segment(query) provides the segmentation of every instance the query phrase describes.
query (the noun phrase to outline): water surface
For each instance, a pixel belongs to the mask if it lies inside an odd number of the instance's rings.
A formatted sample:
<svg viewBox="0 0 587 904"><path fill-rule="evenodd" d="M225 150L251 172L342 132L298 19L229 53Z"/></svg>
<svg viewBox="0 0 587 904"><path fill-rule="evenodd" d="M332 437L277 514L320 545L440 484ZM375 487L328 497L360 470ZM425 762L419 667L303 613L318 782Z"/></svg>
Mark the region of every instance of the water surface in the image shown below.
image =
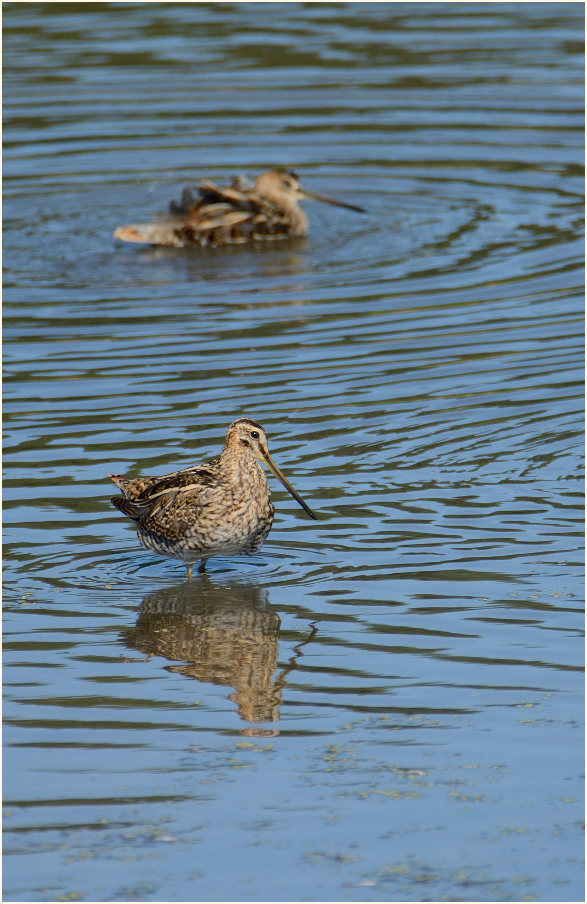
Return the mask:
<svg viewBox="0 0 587 904"><path fill-rule="evenodd" d="M5 127L4 292L5 420L5 900L582 901L582 582L583 6L577 3L423 4L9 4L4 5ZM250 415L266 427L275 459L320 518L313 523L271 477L278 518L258 557L213 559L207 576L187 585L182 563L155 557L139 546L131 526L109 504L109 473L162 473L216 454L232 418ZM185 251L116 246L113 227L161 212L186 183L254 174L274 164L293 167L307 187L367 207L366 215L308 203L311 231L305 240L276 245Z"/></svg>

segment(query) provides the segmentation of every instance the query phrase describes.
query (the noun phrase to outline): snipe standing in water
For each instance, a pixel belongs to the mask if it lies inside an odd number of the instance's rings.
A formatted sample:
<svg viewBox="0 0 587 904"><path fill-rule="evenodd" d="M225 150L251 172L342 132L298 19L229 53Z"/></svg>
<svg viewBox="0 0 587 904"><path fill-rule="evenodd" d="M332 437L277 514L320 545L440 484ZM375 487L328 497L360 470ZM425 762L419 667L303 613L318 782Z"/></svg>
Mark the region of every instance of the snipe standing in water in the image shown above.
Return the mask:
<svg viewBox="0 0 587 904"><path fill-rule="evenodd" d="M264 462L311 518L316 519L316 515L296 492L275 464L268 450L267 436L263 428L253 420L245 417L235 420L228 428L224 446L218 459L158 477L142 477L128 480L118 475L109 475L124 495L111 497L112 505L137 523L139 540L148 549L156 553L180 559L186 564L188 581L191 577L193 564L200 560L199 572L204 572L208 558L219 555L252 554L260 548L271 528L275 512L265 474L257 461Z"/></svg>
<svg viewBox="0 0 587 904"><path fill-rule="evenodd" d="M218 247L229 244L240 244L252 241L266 241L306 235L308 231L308 220L298 201L312 199L364 213L363 208L303 189L295 173L282 169L274 169L261 174L252 186L244 177L237 177L229 187L220 187L209 181L200 183L197 199L189 187L185 188L179 203L171 202L168 216L153 222L121 226L115 230L114 237L126 242L176 247L180 248L193 245Z"/></svg>

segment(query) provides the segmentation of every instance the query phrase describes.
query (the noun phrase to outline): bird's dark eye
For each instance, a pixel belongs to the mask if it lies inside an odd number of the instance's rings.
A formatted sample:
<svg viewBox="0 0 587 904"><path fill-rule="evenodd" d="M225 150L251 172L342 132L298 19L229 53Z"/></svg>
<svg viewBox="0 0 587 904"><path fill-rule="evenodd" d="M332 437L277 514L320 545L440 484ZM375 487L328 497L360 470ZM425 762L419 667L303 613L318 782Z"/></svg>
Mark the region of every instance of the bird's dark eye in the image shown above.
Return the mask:
<svg viewBox="0 0 587 904"><path fill-rule="evenodd" d="M258 440L260 437L259 433L256 431L252 431L250 435L252 439Z"/></svg>

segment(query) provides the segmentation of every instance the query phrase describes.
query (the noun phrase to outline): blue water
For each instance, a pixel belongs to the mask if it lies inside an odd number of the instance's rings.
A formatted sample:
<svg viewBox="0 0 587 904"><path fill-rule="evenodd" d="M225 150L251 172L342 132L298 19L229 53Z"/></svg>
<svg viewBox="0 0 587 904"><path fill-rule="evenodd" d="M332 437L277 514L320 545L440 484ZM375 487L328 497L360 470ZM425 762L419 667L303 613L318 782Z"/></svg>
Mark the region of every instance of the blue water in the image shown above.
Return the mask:
<svg viewBox="0 0 587 904"><path fill-rule="evenodd" d="M574 901L583 900L583 46L583 6L576 3L188 4L9 4L4 4L4 419L5 423L4 892L5 901ZM212 559L208 576L186 584L183 564L148 553L110 502L110 473L162 474L218 453L228 424L244 414L265 426L275 460L320 518L313 523L270 476L277 517L268 541L257 557ZM309 202L310 235L277 245L182 251L121 246L111 239L115 226L149 219L201 178L223 181L278 165L293 167L307 188L366 207L366 216Z"/></svg>

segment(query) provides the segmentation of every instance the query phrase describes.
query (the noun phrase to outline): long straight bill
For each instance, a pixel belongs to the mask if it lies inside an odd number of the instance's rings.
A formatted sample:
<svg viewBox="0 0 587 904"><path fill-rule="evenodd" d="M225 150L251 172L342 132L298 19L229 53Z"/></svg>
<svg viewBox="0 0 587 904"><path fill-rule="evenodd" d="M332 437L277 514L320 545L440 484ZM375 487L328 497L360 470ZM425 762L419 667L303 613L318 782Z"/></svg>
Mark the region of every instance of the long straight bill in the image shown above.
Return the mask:
<svg viewBox="0 0 587 904"><path fill-rule="evenodd" d="M310 508L294 489L278 468L272 459L268 451L263 451L264 460L272 472L279 480L292 496L313 520L318 520L317 516Z"/></svg>
<svg viewBox="0 0 587 904"><path fill-rule="evenodd" d="M302 188L303 195L310 199L324 202L333 205L349 209L357 212L364 213L368 212L364 208L341 201L316 193L303 189Z"/></svg>

